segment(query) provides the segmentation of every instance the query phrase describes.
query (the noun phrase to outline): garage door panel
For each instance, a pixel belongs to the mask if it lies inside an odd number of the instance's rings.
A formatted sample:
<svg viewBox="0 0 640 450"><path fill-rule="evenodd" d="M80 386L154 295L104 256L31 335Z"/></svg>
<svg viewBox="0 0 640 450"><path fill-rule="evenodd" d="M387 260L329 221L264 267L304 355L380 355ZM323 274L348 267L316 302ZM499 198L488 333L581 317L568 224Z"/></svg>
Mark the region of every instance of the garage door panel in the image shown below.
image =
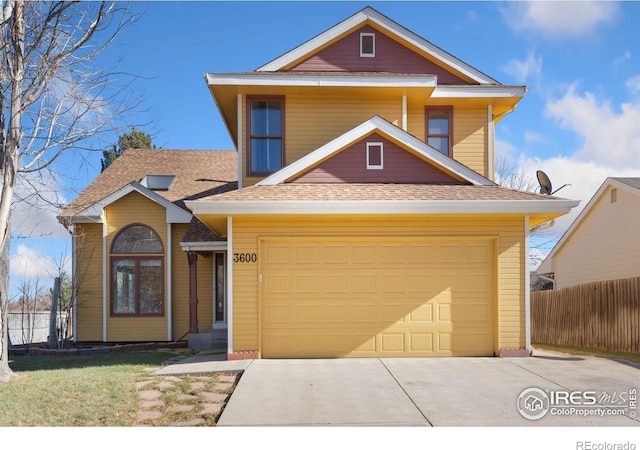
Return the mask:
<svg viewBox="0 0 640 450"><path fill-rule="evenodd" d="M319 242L264 242L260 251L271 257L263 259L262 316L261 349L265 357L461 356L493 354L495 257L492 240L432 240L417 238L414 242L407 240L381 239L364 243L342 239Z"/></svg>
<svg viewBox="0 0 640 450"><path fill-rule="evenodd" d="M410 352L433 352L433 333L421 332L415 332L413 333L409 333Z"/></svg>
<svg viewBox="0 0 640 450"><path fill-rule="evenodd" d="M378 258L377 255L377 249L375 244L357 244L352 246L352 258L351 263L357 267L359 265L364 265L368 267L375 266Z"/></svg>

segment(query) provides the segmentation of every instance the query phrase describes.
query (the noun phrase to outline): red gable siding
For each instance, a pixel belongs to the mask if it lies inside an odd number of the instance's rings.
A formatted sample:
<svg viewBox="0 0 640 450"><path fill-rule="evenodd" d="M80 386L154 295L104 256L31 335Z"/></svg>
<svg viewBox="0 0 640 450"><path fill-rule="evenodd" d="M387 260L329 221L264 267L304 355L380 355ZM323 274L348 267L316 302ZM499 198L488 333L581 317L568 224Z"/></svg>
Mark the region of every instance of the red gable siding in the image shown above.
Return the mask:
<svg viewBox="0 0 640 450"><path fill-rule="evenodd" d="M468 84L468 83L434 63L407 48L370 26L364 26L348 35L293 67L291 71L321 72L328 71L383 72L413 74L428 74L438 76L438 84ZM360 57L360 35L362 33L375 33L375 57Z"/></svg>
<svg viewBox="0 0 640 450"><path fill-rule="evenodd" d="M328 159L295 179L294 182L303 183L409 183L434 184L466 184L459 181L379 135L375 133ZM383 154L383 169L367 169L366 150L366 142L382 142L384 147Z"/></svg>

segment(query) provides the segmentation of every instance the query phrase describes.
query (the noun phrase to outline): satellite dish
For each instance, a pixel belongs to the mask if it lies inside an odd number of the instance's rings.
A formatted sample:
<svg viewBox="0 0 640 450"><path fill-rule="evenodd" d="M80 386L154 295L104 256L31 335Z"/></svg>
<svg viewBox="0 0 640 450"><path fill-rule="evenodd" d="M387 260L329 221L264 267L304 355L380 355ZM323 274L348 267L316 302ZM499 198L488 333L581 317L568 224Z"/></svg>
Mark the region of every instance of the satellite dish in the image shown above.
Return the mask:
<svg viewBox="0 0 640 450"><path fill-rule="evenodd" d="M552 192L552 186L551 182L549 178L543 171L539 170L535 172L540 185L540 193L546 195L550 195Z"/></svg>

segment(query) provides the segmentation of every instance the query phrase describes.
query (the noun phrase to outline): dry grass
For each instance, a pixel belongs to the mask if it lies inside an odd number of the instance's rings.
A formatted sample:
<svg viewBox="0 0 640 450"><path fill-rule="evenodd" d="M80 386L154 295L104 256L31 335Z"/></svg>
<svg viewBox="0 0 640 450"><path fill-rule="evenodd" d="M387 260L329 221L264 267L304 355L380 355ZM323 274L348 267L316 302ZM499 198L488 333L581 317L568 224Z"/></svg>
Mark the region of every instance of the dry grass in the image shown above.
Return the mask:
<svg viewBox="0 0 640 450"><path fill-rule="evenodd" d="M139 397L136 383L150 377L149 372L180 355L187 356L183 349L147 351L80 356L15 356L10 361L10 366L17 375L8 384L0 385L0 426L51 426L116 426L123 427L137 425L139 409ZM176 385L175 390L167 391L167 407L173 404L170 396L177 398L178 392L192 392L191 381L188 377ZM214 377L206 383L215 383ZM208 424L218 418L214 416Z"/></svg>

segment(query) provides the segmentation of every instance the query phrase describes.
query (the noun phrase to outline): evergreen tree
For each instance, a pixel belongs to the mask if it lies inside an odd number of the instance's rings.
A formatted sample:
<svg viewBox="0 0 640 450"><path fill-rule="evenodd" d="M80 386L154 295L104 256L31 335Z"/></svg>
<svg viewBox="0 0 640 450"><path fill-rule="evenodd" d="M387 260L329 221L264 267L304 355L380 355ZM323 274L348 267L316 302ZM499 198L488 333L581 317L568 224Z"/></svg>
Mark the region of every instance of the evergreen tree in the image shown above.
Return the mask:
<svg viewBox="0 0 640 450"><path fill-rule="evenodd" d="M101 173L119 156L126 150L130 148L143 149L156 148L156 146L152 144L152 139L150 135L133 127L130 133L124 132L118 139L118 144L113 144L111 149L103 151L103 157L101 160Z"/></svg>

